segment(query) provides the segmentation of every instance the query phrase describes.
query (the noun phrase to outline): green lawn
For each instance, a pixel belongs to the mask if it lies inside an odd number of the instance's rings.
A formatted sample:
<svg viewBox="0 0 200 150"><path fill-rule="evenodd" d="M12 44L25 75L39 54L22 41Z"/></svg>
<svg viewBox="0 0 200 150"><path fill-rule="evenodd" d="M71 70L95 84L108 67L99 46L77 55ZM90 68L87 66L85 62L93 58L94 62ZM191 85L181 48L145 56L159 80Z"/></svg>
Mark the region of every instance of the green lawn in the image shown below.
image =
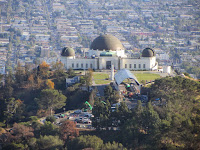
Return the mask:
<svg viewBox="0 0 200 150"><path fill-rule="evenodd" d="M143 80L147 81L146 80L148 81L153 80L160 78L160 75L156 74L146 73L136 73L134 74L138 81L141 82Z"/></svg>
<svg viewBox="0 0 200 150"><path fill-rule="evenodd" d="M95 84L107 84L111 82L110 80L95 80Z"/></svg>
<svg viewBox="0 0 200 150"><path fill-rule="evenodd" d="M161 75L152 73L144 72L135 72L134 74L139 82L141 82L143 80L147 81L154 80L161 77L159 76ZM93 77L94 79L96 84L106 84L111 82L109 80L105 80L105 79L110 77L109 76L107 73L103 73L95 72L93 73ZM128 80L124 80L124 82L128 82Z"/></svg>
<svg viewBox="0 0 200 150"><path fill-rule="evenodd" d="M93 73L93 76L94 80L103 79L109 78L109 75L105 73Z"/></svg>

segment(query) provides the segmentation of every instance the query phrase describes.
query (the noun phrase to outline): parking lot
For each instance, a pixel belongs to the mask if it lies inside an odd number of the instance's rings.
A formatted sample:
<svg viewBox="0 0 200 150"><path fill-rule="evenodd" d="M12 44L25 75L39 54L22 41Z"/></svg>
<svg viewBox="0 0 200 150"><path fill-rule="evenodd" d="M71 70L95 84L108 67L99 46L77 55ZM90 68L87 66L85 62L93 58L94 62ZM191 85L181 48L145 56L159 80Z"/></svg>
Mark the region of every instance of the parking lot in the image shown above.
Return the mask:
<svg viewBox="0 0 200 150"><path fill-rule="evenodd" d="M74 121L76 123L76 127L78 128L85 129L93 129L92 124L91 117L93 117L93 115L89 112L83 112L80 110L76 110L74 111L70 111L63 113L56 114L52 115L56 118L55 125L61 126L59 125L61 125L63 121L68 120ZM46 120L46 118L43 118L39 120L41 121L39 122L44 123Z"/></svg>

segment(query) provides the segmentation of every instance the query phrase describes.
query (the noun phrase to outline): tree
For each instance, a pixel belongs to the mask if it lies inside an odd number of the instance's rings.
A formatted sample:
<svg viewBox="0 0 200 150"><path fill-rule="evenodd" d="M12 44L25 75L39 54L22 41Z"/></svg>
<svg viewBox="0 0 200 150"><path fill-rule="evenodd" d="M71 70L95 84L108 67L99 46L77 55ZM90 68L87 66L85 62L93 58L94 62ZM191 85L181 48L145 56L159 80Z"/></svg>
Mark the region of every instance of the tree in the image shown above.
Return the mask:
<svg viewBox="0 0 200 150"><path fill-rule="evenodd" d="M100 128L105 128L107 129L112 126L112 122L113 118L111 118L111 112L112 112L110 103L108 102L110 101L106 101L106 104L102 103L101 100L97 100L99 101L96 101L92 111L92 113L94 116L92 120L92 125L98 130L102 129Z"/></svg>
<svg viewBox="0 0 200 150"><path fill-rule="evenodd" d="M50 121L52 123L56 121L56 118L53 116L47 116L46 119L46 121Z"/></svg>
<svg viewBox="0 0 200 150"><path fill-rule="evenodd" d="M10 73L9 71L9 74L5 76L5 86L3 88L3 97L4 99L8 99L12 97L13 93L13 89L14 90L12 86L14 82L13 76L11 71Z"/></svg>
<svg viewBox="0 0 200 150"><path fill-rule="evenodd" d="M58 136L52 136L50 135L48 136L44 135L46 136L42 136L37 140L37 144L40 149L47 150L52 150L61 149L63 147L64 143Z"/></svg>
<svg viewBox="0 0 200 150"><path fill-rule="evenodd" d="M94 104L95 92L96 91L92 90L89 96L89 101L88 101L90 105L92 105L93 107Z"/></svg>
<svg viewBox="0 0 200 150"><path fill-rule="evenodd" d="M20 140L18 139L25 140L26 140L34 136L33 130L34 132L33 128L29 127L19 124L15 123L13 126L12 131L11 129L11 134L13 135L15 140Z"/></svg>
<svg viewBox="0 0 200 150"><path fill-rule="evenodd" d="M50 67L44 60L38 67L38 75L42 77L43 78L48 78L49 74L49 67Z"/></svg>
<svg viewBox="0 0 200 150"><path fill-rule="evenodd" d="M25 68L20 65L22 64L18 63L16 69L15 75L16 83L19 83L20 84L24 81L25 77Z"/></svg>
<svg viewBox="0 0 200 150"><path fill-rule="evenodd" d="M148 102L146 109L143 111L142 116L142 121L143 119L142 123L143 129L144 129L146 133L151 134L155 133L153 134L155 134L160 126L161 122L161 118L160 120L158 113L154 110L152 104L151 106L151 102Z"/></svg>
<svg viewBox="0 0 200 150"><path fill-rule="evenodd" d="M60 61L58 61L52 65L52 69L54 70L54 76L57 77L63 76L64 74L65 69L64 68L64 64Z"/></svg>
<svg viewBox="0 0 200 150"><path fill-rule="evenodd" d="M47 87L50 89L54 89L54 82L52 82L52 81L48 79L46 82Z"/></svg>
<svg viewBox="0 0 200 150"><path fill-rule="evenodd" d="M70 144L69 149L71 150L78 149L76 150L80 149L91 148L97 150L97 149L101 149L103 146L103 140L100 138L94 135L95 136L88 135L85 135L78 137L72 140L72 142Z"/></svg>
<svg viewBox="0 0 200 150"><path fill-rule="evenodd" d="M16 110L22 103L22 101L20 99L16 100L14 99L16 98L11 98L7 100L6 101L6 106L5 104L6 108L4 112L4 115L6 119L6 127L13 116L16 112Z"/></svg>
<svg viewBox="0 0 200 150"><path fill-rule="evenodd" d="M67 140L67 141L72 139L78 136L79 136L79 130L76 129L76 125L73 121L67 120L61 123L63 124L60 126L60 133L61 137L63 140Z"/></svg>
<svg viewBox="0 0 200 150"><path fill-rule="evenodd" d="M88 70L85 75L86 86L88 87L88 92L89 90L89 88L92 84L93 73L92 69L88 69Z"/></svg>
<svg viewBox="0 0 200 150"><path fill-rule="evenodd" d="M71 68L69 69L68 69L67 73L70 78L75 76L75 73L73 69Z"/></svg>
<svg viewBox="0 0 200 150"><path fill-rule="evenodd" d="M47 110L50 110L50 115L52 115L52 110L59 109L66 105L65 104L67 98L62 93L57 90L49 89L46 89L42 90L40 94L40 98L36 100L40 108Z"/></svg>
<svg viewBox="0 0 200 150"><path fill-rule="evenodd" d="M50 122L51 121L46 121L42 127L41 125L40 131L41 135L44 135L42 136L47 135L53 135L54 136L58 134L58 127Z"/></svg>
<svg viewBox="0 0 200 150"><path fill-rule="evenodd" d="M113 142L112 144L109 142L105 144L104 145L102 149L109 150L127 150L126 147L125 149L121 143L118 143L114 141Z"/></svg>
<svg viewBox="0 0 200 150"><path fill-rule="evenodd" d="M114 89L110 86L112 85L109 85L105 87L104 90L104 94L107 101L108 99L110 103L113 104L118 102L120 98L120 96L118 92L119 91L112 90Z"/></svg>
<svg viewBox="0 0 200 150"><path fill-rule="evenodd" d="M113 90L111 86L109 85L105 87L104 91L104 95L106 99L110 99L113 92Z"/></svg>

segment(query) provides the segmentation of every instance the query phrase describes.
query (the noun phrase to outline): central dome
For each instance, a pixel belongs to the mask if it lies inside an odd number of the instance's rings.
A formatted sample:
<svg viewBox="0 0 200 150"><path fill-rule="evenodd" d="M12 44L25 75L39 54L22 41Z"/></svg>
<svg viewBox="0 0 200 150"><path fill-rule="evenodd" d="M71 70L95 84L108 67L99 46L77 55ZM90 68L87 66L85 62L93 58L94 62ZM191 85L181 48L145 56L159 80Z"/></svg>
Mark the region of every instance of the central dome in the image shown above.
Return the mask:
<svg viewBox="0 0 200 150"><path fill-rule="evenodd" d="M113 35L105 34L106 35L101 35L95 39L94 40L91 45L90 48L90 49L97 50L110 50L114 51L119 50L124 50L124 48L122 44L119 39L118 39L114 36Z"/></svg>

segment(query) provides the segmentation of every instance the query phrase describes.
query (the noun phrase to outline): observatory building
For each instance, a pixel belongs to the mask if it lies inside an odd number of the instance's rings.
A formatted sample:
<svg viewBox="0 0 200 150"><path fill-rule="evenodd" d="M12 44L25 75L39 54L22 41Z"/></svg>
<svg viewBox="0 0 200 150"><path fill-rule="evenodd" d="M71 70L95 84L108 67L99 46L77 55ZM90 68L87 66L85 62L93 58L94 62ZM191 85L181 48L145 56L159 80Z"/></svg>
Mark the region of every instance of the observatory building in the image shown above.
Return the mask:
<svg viewBox="0 0 200 150"><path fill-rule="evenodd" d="M95 39L94 40L91 44L90 49L87 54L86 57L82 58L76 58L75 55L75 51L71 48L67 47L63 48L62 52L61 53L61 61L64 65L66 69L72 68L73 69L90 69L88 68L94 69L98 69L102 70L107 69L111 69L112 64L116 70L124 69L133 70L157 70L158 68L158 64L156 61L156 56L154 51L150 48L145 48L142 52L142 53L141 57L137 58L130 58L125 54L125 50L122 44L119 39L112 35L106 34L105 35L101 35Z"/></svg>

